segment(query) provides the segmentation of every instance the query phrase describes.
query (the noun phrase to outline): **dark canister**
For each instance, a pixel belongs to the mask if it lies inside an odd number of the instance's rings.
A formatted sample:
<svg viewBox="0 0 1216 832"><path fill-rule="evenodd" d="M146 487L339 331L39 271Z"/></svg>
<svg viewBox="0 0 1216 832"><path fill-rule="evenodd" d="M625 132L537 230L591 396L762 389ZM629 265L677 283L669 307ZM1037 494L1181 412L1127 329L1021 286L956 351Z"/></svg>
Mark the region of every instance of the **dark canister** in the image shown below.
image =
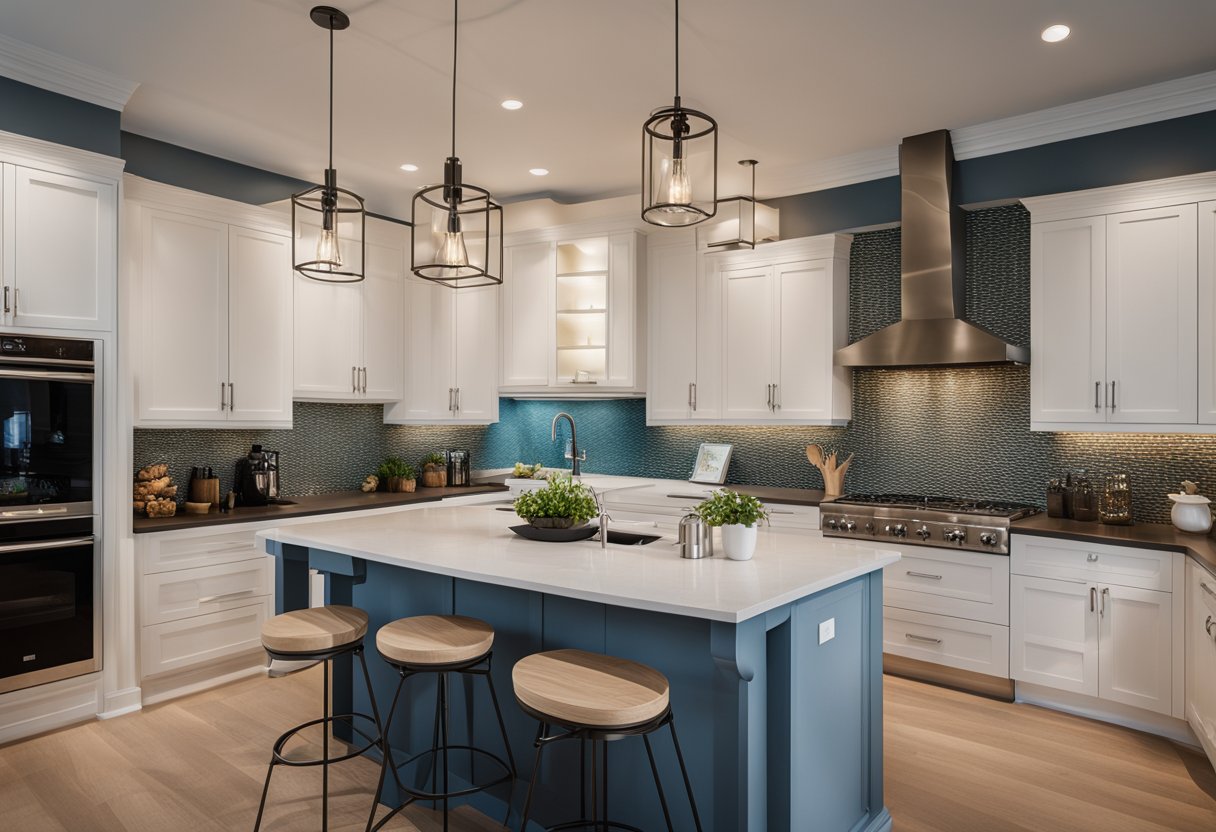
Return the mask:
<svg viewBox="0 0 1216 832"><path fill-rule="evenodd" d="M470 459L468 450L452 449L446 452L447 460L447 485L452 486L467 486L471 485L470 476Z"/></svg>

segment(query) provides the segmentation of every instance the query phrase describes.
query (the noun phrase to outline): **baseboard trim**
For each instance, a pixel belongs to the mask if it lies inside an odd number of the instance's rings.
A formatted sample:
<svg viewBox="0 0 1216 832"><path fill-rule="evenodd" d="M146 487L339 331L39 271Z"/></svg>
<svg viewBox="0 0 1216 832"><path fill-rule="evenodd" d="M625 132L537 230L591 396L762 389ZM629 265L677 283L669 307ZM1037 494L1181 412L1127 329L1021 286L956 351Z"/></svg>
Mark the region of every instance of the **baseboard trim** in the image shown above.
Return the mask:
<svg viewBox="0 0 1216 832"><path fill-rule="evenodd" d="M1017 681L1015 685L1015 702L1035 705L1121 726L1146 733L1157 735L1202 751L1201 744L1187 723L1181 719L1084 695Z"/></svg>
<svg viewBox="0 0 1216 832"><path fill-rule="evenodd" d="M0 745L91 719L97 715L101 698L101 683L100 673L56 682L0 695Z"/></svg>
<svg viewBox="0 0 1216 832"><path fill-rule="evenodd" d="M989 675L908 658L888 653L883 653L883 673L925 682L948 688L976 694L1007 702L1014 702L1014 686L1011 680Z"/></svg>
<svg viewBox="0 0 1216 832"><path fill-rule="evenodd" d="M142 706L142 690L138 686L108 693L103 698L103 710L96 715L100 719L110 719L140 710Z"/></svg>

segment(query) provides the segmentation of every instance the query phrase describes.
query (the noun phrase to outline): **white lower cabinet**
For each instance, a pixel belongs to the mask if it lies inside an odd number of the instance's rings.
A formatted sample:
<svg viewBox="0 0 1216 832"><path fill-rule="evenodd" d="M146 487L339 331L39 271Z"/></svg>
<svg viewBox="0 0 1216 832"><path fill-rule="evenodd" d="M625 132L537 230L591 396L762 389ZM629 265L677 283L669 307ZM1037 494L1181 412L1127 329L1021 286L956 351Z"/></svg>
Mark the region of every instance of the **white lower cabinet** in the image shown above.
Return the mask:
<svg viewBox="0 0 1216 832"><path fill-rule="evenodd" d="M1216 765L1216 574L1191 560L1187 567L1186 668L1186 697L1185 718L1205 749L1210 760Z"/></svg>
<svg viewBox="0 0 1216 832"><path fill-rule="evenodd" d="M1174 593L1177 553L1014 535L1011 556L1010 611L1010 671L1014 680L1084 695L1166 715L1181 716L1179 689L1182 669L1177 632L1181 609L1176 607Z"/></svg>
<svg viewBox="0 0 1216 832"><path fill-rule="evenodd" d="M214 613L142 627L141 649L142 655L141 668L144 678L180 670L246 652L260 650L260 637L262 625L273 615L272 599L264 598L245 606Z"/></svg>
<svg viewBox="0 0 1216 832"><path fill-rule="evenodd" d="M883 648L886 653L1002 678L1008 678L1009 662L1009 627L941 615L884 607L883 622Z"/></svg>

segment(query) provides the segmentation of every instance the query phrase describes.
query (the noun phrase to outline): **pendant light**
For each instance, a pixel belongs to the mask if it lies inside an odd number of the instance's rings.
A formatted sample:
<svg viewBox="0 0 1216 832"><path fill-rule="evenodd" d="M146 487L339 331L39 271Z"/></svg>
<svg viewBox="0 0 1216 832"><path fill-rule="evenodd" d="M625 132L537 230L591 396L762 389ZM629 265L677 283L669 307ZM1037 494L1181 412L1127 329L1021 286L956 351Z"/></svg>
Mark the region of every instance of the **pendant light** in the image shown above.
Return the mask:
<svg viewBox="0 0 1216 832"><path fill-rule="evenodd" d="M660 226L677 227L694 225L714 216L717 202L717 122L709 115L682 106L679 87L679 0L675 0L675 93L673 106L657 109L643 125L643 148L642 217L646 222Z"/></svg>
<svg viewBox="0 0 1216 832"><path fill-rule="evenodd" d="M456 156L456 109L459 0L454 1L451 155L445 160L443 185L429 186L415 193L412 204L413 239L411 270L419 277L453 288L497 285L502 283L502 209L485 189L462 182L461 160Z"/></svg>
<svg viewBox="0 0 1216 832"><path fill-rule="evenodd" d="M779 210L756 201L755 194L755 166L759 163L752 158L738 161L739 166L750 168L751 178L750 195L742 195L719 200L718 211L713 221L698 226L696 230L698 247L712 251L723 251L753 249L760 243L778 239L779 227Z"/></svg>
<svg viewBox="0 0 1216 832"><path fill-rule="evenodd" d="M317 25L329 31L329 156L323 184L293 195L291 199L293 235L292 257L295 270L313 280L335 283L354 283L364 280L364 242L366 213L363 199L355 193L337 186L337 174L333 164L333 101L334 31L349 28L350 20L344 12L330 6L318 6L311 9L310 18Z"/></svg>

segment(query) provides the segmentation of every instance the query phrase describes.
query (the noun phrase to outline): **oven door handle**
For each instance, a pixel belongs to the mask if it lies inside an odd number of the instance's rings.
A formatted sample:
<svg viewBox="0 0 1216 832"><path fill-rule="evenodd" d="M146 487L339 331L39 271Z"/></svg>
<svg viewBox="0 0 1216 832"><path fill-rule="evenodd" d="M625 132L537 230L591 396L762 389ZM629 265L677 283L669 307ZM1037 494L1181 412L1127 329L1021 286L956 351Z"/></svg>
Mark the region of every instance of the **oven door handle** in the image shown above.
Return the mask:
<svg viewBox="0 0 1216 832"><path fill-rule="evenodd" d="M69 381L93 383L96 377L92 373L42 370L27 370L8 367L0 367L0 378L36 380Z"/></svg>
<svg viewBox="0 0 1216 832"><path fill-rule="evenodd" d="M22 543L0 545L0 555L19 552L39 550L49 550L67 548L86 545L92 546L96 540L93 536L84 537Z"/></svg>

